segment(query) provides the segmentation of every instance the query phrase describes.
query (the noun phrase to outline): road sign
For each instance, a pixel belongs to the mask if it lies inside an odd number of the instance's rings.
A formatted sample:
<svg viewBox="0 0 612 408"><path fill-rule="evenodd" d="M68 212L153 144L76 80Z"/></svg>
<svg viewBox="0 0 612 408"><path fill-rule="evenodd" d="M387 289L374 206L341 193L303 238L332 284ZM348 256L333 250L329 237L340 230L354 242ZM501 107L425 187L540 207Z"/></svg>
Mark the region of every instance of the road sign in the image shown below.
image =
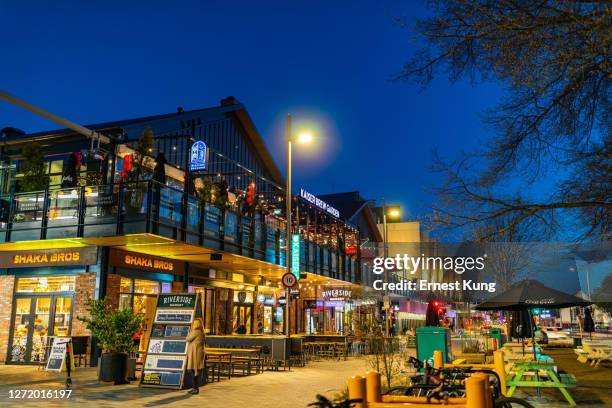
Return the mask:
<svg viewBox="0 0 612 408"><path fill-rule="evenodd" d="M297 280L296 276L292 273L285 273L282 277L282 283L284 287L289 288L293 287L297 284Z"/></svg>

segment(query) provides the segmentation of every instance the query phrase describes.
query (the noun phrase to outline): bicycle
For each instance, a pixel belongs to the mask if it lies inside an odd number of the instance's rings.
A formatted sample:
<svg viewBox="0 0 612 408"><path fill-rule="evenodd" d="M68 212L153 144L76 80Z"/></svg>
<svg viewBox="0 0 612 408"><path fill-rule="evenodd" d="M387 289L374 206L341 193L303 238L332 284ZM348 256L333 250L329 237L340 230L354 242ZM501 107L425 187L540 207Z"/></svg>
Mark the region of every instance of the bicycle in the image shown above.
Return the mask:
<svg viewBox="0 0 612 408"><path fill-rule="evenodd" d="M352 408L354 404L363 402L363 399L346 399L337 403L334 403L323 395L317 394L316 397L318 401L308 404L309 407L326 408Z"/></svg>

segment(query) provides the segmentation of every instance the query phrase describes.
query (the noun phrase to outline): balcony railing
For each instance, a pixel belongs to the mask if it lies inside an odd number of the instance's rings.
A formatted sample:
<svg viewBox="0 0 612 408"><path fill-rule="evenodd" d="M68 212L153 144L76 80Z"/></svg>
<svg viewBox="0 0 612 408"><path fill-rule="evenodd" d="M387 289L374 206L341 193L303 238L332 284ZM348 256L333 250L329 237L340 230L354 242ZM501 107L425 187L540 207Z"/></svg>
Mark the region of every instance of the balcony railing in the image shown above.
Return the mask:
<svg viewBox="0 0 612 408"><path fill-rule="evenodd" d="M222 209L179 190L150 181L141 182L71 188L19 193L0 196L0 242L65 238L113 236L127 234L150 233L216 250L228 252L279 265L285 265L285 229L283 220L258 212L244 214L230 208ZM343 248L336 248L308 240L305 235L301 241L301 270L355 283L359 275L359 261L343 252Z"/></svg>

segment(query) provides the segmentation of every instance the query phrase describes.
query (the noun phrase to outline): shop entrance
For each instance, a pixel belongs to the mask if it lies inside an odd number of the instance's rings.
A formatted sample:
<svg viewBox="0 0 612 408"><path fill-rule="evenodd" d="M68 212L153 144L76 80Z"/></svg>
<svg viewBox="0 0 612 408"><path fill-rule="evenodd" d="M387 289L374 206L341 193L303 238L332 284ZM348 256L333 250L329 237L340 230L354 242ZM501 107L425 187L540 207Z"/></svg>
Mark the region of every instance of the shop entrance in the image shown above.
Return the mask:
<svg viewBox="0 0 612 408"><path fill-rule="evenodd" d="M9 352L7 361L13 363L40 363L44 361L47 349L51 344L53 337L70 335L72 314L73 294L53 294L21 295L17 294L14 299Z"/></svg>
<svg viewBox="0 0 612 408"><path fill-rule="evenodd" d="M234 318L233 327L233 332L240 334L252 334L252 319L253 305L233 305L233 314Z"/></svg>

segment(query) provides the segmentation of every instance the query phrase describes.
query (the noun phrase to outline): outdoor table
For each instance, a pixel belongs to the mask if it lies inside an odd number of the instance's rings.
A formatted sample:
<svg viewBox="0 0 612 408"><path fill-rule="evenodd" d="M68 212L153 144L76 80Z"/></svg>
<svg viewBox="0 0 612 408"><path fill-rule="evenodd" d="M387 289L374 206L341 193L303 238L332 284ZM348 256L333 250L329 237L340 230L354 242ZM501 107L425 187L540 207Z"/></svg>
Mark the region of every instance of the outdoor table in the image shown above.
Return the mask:
<svg viewBox="0 0 612 408"><path fill-rule="evenodd" d="M259 369L263 370L263 365L259 366L259 362L261 354L261 349L257 348L206 348L206 353L213 355L220 355L218 354L230 355L229 363L231 367L242 362L246 359L247 369L248 376L251 374L251 367L255 361L256 373L259 373Z"/></svg>
<svg viewBox="0 0 612 408"><path fill-rule="evenodd" d="M228 379L232 378L231 377L231 371L232 357L231 353L225 351L219 350L212 350L205 347L205 355L206 363L212 363L212 376L214 382L214 371L215 365L217 368L217 377L220 381L221 369L221 365L228 365Z"/></svg>
<svg viewBox="0 0 612 408"><path fill-rule="evenodd" d="M528 362L514 364L517 369L516 373L508 378L507 383L509 388L506 396L511 397L517 387L550 388L557 388L568 402L570 406L577 405L566 388L574 386L560 381L559 377L555 371L555 366L547 364ZM526 379L523 377L536 377L531 379Z"/></svg>

